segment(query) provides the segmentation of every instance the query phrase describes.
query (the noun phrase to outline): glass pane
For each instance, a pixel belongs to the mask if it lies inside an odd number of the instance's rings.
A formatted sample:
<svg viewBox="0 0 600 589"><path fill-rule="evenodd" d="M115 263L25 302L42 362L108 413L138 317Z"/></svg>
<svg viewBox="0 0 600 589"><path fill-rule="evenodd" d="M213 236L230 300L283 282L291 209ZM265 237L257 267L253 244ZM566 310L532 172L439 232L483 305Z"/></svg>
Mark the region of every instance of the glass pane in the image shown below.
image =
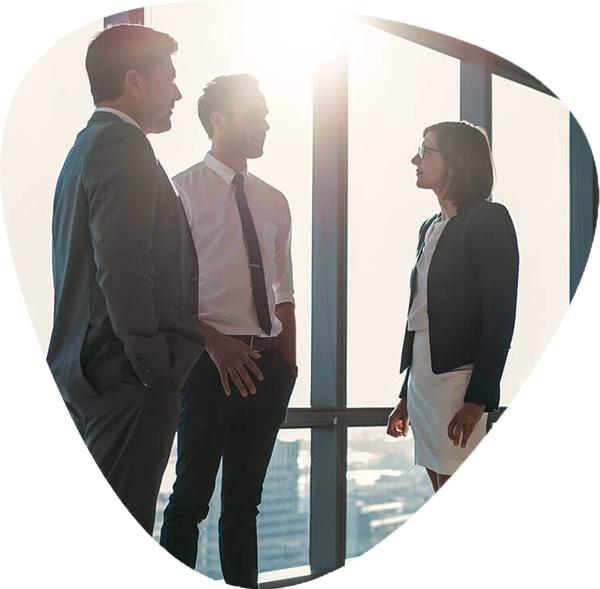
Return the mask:
<svg viewBox="0 0 600 589"><path fill-rule="evenodd" d="M415 168L410 162L421 142L423 129L431 123L459 118L460 61L363 24L353 23L349 44L349 115L348 294L348 406L390 406L395 404L402 382L398 373L409 295L409 278L414 260L418 230L424 220L436 212L438 205L433 192L417 189L415 185Z"/></svg>
<svg viewBox="0 0 600 589"><path fill-rule="evenodd" d="M259 567L261 574L279 570L283 576L298 576L298 572L286 570L307 566L309 562L309 510L310 488L310 429L284 429L279 432L264 485L262 502L259 507L260 513L258 517ZM220 512L221 470L220 468L207 519L201 523L196 570L213 579L222 579L218 547L218 521ZM163 515L175 477L176 449L175 444L163 479L157 506L157 513L154 531L154 537L158 542Z"/></svg>
<svg viewBox="0 0 600 589"><path fill-rule="evenodd" d="M498 177L493 199L506 205L514 221L519 242L520 260L519 293L515 333L502 382L501 405L507 405L518 391L544 351L568 308L569 298L569 111L559 100L494 75L492 80L493 100L493 149Z"/></svg>
<svg viewBox="0 0 600 589"><path fill-rule="evenodd" d="M2 156L2 202L7 235L10 241L12 256L23 296L39 342L45 354L49 343L53 319L52 247L51 241L52 205L57 180L64 161L80 130L85 127L94 109L85 67L85 57L88 45L93 36L102 29L103 23L99 19L56 41L27 72L14 96L4 128ZM34 173L30 164L36 161Z"/></svg>
<svg viewBox="0 0 600 589"><path fill-rule="evenodd" d="M291 406L308 406L310 377L310 309L312 150L312 51L306 40L306 30L294 24L294 14L283 8L256 3L200 2L154 6L146 9L146 21L149 26L172 35L180 45L173 61L177 71L177 83L183 96L174 109L172 131L150 137L158 156L169 174L174 175L201 160L210 148L210 142L197 116L196 102L206 84L220 74L249 73L258 78L270 112L268 119L270 125L263 158L249 161L249 170L284 193L290 205L293 229L293 255L297 327L299 375L291 401ZM222 43L225 34L228 42Z"/></svg>
<svg viewBox="0 0 600 589"><path fill-rule="evenodd" d="M434 494L426 469L414 465L413 439L411 433L405 438L393 439L385 434L385 427L381 427L354 427L348 429L347 515L347 533L346 558L350 559L361 555L374 546L403 524L413 514Z"/></svg>

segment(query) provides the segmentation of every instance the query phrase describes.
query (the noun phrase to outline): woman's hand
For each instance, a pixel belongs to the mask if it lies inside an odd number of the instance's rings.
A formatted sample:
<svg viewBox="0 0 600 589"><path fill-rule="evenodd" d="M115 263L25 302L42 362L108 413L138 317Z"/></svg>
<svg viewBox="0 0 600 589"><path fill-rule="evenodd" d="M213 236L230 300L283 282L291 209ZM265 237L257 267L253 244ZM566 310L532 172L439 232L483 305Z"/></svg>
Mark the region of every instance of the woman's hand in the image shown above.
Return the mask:
<svg viewBox="0 0 600 589"><path fill-rule="evenodd" d="M454 416L448 425L448 436L455 446L459 444L461 431L462 433L462 440L461 447L465 448L468 440L474 429L484 413L485 405L469 402L465 402L462 407Z"/></svg>
<svg viewBox="0 0 600 589"><path fill-rule="evenodd" d="M402 436L406 436L408 432L410 420L407 409L407 397L402 398L397 406L388 417L387 434L395 438Z"/></svg>

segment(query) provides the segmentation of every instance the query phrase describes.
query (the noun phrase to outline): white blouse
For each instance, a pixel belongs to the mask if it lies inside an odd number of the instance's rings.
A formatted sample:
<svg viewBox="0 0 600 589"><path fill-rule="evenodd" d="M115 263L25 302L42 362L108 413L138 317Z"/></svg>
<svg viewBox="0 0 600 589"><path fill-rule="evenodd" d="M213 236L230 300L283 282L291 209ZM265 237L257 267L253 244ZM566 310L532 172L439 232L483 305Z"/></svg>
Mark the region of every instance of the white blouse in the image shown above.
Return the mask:
<svg viewBox="0 0 600 589"><path fill-rule="evenodd" d="M429 268L436 246L449 218L442 221L440 216L439 220L434 221L429 228L425 236L424 245L417 260L415 269L416 273L414 285L415 292L408 317L408 331L425 331L429 329L427 310L427 280Z"/></svg>

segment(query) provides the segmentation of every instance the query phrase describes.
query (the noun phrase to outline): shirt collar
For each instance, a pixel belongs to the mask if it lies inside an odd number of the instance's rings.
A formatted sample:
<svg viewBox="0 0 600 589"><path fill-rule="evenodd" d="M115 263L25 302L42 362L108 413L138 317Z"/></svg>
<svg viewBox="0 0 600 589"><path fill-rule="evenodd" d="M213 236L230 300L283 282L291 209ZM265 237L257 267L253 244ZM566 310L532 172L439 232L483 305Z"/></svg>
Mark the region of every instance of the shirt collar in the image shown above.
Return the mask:
<svg viewBox="0 0 600 589"><path fill-rule="evenodd" d="M97 107L94 112L107 112L115 115L125 122L133 125L142 130L140 126L132 117L121 111L113 108L107 107Z"/></svg>
<svg viewBox="0 0 600 589"><path fill-rule="evenodd" d="M214 157L209 151L203 160L205 165L211 169L227 182L229 185L237 173L219 160ZM248 174L248 170L246 166L240 173L244 178L244 180L247 180Z"/></svg>

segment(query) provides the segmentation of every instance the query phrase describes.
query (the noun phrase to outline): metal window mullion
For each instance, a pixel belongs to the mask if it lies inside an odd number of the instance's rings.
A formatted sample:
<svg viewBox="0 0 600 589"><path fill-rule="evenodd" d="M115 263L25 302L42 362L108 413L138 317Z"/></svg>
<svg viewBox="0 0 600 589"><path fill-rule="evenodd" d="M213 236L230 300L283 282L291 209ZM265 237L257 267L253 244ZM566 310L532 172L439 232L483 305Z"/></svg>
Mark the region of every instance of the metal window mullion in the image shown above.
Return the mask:
<svg viewBox="0 0 600 589"><path fill-rule="evenodd" d="M355 14L354 18L359 21L378 29L435 51L461 60L474 61L488 61L491 72L549 95L556 96L552 91L536 78L515 64L499 56L479 47L449 36L426 29L406 24L375 17Z"/></svg>
<svg viewBox="0 0 600 589"><path fill-rule="evenodd" d="M598 175L596 166L594 161L593 172L593 229L594 235L596 230L598 218L600 201L599 194Z"/></svg>
<svg viewBox="0 0 600 589"><path fill-rule="evenodd" d="M581 127L574 116L570 114L569 119L570 197L569 202L570 235L569 242L569 293L571 301L576 291L584 271L591 248L595 230L595 217L597 213L596 195L597 191L597 182L594 159L589 144Z"/></svg>
<svg viewBox="0 0 600 589"><path fill-rule="evenodd" d="M460 118L486 129L490 143L492 143L492 102L491 75L488 58L482 55L474 59L461 59L460 78Z"/></svg>
<svg viewBox="0 0 600 589"><path fill-rule="evenodd" d="M139 8L135 9L129 10L111 15L104 18L104 26L120 24L144 24L144 8Z"/></svg>
<svg viewBox="0 0 600 589"><path fill-rule="evenodd" d="M312 573L318 574L334 570L342 566L345 559L346 454L346 428L335 413L346 407L346 311L347 225L347 103L347 51L343 42L322 59L314 77L313 168L313 241L312 266L311 407L317 411L331 411L318 427L311 428L310 564Z"/></svg>

